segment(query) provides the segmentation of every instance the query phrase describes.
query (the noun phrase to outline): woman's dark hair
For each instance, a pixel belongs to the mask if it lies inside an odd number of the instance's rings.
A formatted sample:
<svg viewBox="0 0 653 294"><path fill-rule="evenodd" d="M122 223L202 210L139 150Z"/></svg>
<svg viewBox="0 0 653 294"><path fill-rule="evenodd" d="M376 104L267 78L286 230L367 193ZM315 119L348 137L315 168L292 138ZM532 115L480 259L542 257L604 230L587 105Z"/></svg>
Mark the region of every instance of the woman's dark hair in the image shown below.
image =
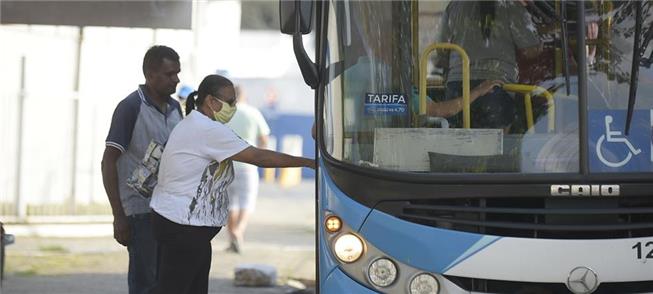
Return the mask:
<svg viewBox="0 0 653 294"><path fill-rule="evenodd" d="M215 75L209 75L204 78L200 84L197 91L194 91L188 95L186 102L186 106L185 110L187 115L194 109L195 109L203 104L206 96L211 95L216 96L219 90L225 87L233 87L233 83L228 79L222 76L213 74Z"/></svg>

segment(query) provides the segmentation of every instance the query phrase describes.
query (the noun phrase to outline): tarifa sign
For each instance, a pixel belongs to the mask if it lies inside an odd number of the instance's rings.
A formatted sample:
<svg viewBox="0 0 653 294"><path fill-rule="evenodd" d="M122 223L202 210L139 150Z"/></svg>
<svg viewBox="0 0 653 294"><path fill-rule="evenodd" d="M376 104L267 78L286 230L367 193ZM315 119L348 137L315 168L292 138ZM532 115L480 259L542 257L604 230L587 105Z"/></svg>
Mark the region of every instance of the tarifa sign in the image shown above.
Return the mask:
<svg viewBox="0 0 653 294"><path fill-rule="evenodd" d="M407 115L408 111L407 107L408 105L406 95L397 93L366 93L364 105L366 115Z"/></svg>

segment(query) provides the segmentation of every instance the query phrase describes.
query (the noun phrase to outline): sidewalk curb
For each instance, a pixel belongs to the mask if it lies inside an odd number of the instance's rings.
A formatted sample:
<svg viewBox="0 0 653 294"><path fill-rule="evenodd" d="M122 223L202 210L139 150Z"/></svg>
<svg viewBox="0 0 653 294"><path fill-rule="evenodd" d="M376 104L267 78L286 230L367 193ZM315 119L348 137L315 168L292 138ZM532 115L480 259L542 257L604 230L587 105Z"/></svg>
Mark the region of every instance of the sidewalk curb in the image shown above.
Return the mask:
<svg viewBox="0 0 653 294"><path fill-rule="evenodd" d="M102 237L113 237L113 226L111 222L106 222L104 223L86 223L82 224L78 223L56 224L5 224L5 230L9 233L17 237L45 237L68 238Z"/></svg>

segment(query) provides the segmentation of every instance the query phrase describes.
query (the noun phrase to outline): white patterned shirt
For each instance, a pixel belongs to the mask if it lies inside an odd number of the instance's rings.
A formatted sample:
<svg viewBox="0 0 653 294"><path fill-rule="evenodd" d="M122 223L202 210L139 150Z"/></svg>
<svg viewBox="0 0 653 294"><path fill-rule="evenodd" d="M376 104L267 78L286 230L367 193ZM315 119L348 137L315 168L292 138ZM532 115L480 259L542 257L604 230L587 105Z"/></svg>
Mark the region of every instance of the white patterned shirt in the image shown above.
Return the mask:
<svg viewBox="0 0 653 294"><path fill-rule="evenodd" d="M150 206L154 211L173 222L186 225L219 227L226 224L228 216L228 201L227 188L234 179L233 165L230 157L251 146L235 134L230 128L219 122L214 121L203 114L193 110L189 115L176 126L172 132L163 152L159 171L158 184L154 190Z"/></svg>

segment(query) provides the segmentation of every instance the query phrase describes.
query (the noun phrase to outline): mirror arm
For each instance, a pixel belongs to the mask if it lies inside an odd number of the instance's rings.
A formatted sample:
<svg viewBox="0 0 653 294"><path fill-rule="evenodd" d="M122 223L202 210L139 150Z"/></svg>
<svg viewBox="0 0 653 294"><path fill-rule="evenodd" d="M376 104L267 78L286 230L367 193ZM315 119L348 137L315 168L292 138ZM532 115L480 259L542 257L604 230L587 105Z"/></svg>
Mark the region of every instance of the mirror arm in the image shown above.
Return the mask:
<svg viewBox="0 0 653 294"><path fill-rule="evenodd" d="M293 35L293 47L296 59L298 63L303 77L306 84L310 86L313 89L317 88L319 81L317 66L310 58L307 53L303 45L303 39L300 32Z"/></svg>
<svg viewBox="0 0 653 294"><path fill-rule="evenodd" d="M306 51L303 44L303 38L301 32L301 12L300 3L303 1L297 0L295 2L295 25L296 29L293 35L293 50L301 72L305 82L308 85L313 89L316 89L319 83L319 77L317 67L317 65L311 60Z"/></svg>

